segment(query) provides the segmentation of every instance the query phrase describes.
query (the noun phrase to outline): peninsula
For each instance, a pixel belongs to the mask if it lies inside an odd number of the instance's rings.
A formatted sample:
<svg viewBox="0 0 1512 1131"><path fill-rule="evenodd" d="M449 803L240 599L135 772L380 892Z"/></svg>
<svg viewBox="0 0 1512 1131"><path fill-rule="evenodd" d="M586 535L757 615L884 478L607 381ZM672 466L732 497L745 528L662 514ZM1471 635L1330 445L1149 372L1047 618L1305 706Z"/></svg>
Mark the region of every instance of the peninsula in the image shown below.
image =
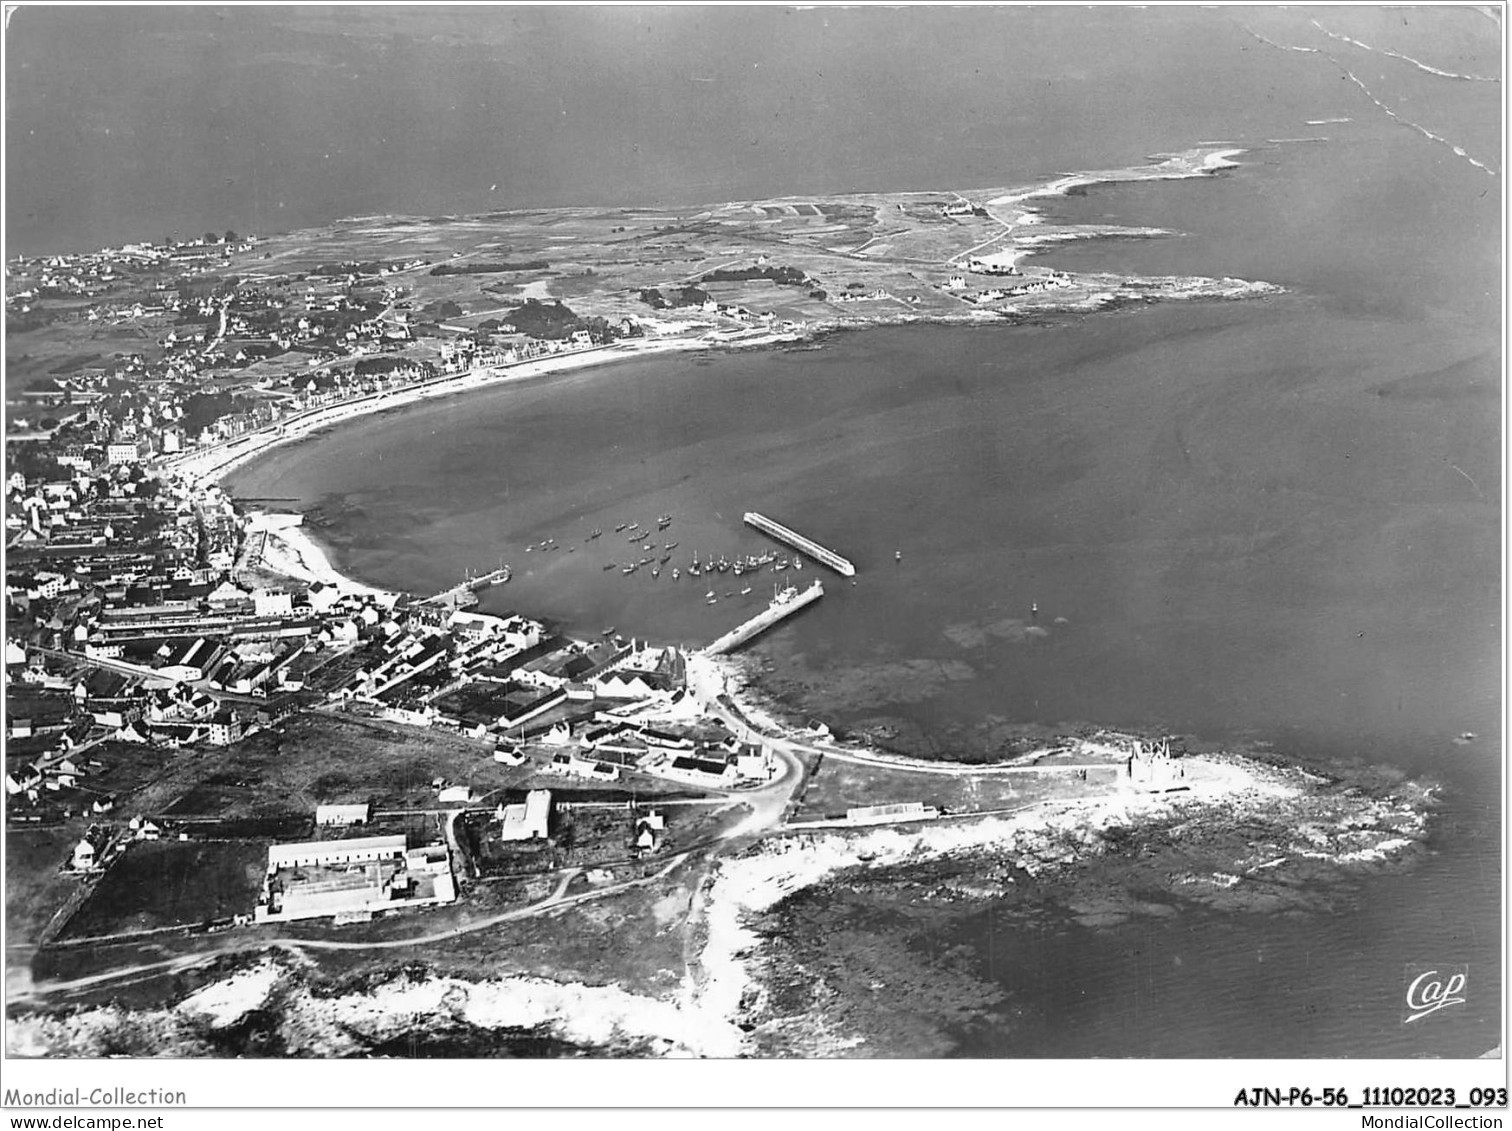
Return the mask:
<svg viewBox="0 0 1512 1131"><path fill-rule="evenodd" d="M495 617L471 611L476 588L509 582L505 566L431 596L387 592L343 577L276 500L231 501L216 480L270 447L406 402L653 352L792 344L830 330L915 321L1003 324L1165 300L1260 298L1278 288L1248 280L1071 273L1033 264L1035 251L1067 239L1164 237L1164 230L1051 223L1035 202L1087 185L1219 175L1241 151L1207 146L1131 168L1083 172L1017 188L775 199L684 211L563 209L438 218L369 217L293 234L128 248L9 264L8 346L22 415L11 413L8 582L20 612L7 637L8 1045L15 1055L334 1055L479 1048L705 1056L934 1053L952 1011L990 1010L992 997L933 967L906 975L927 1035L891 1033L854 993L809 994L792 972L813 960L811 930L770 930L802 893L826 886L901 885L917 903L943 909L1040 885L1090 925L1192 905L1229 910L1314 909L1322 888L1363 868L1404 867L1425 835L1432 791L1405 782L1346 779L1184 748L1180 737L1091 731L1059 735L992 765L903 759L760 699L733 649L821 595L823 586L778 591L771 608L701 651L603 635L570 640L524 612ZM670 562L676 517L667 513L614 531L636 547L626 571ZM772 553L691 563L692 575L804 568ZM849 578L851 562L767 519L755 526ZM883 939L881 966L899 969L907 948Z"/></svg>

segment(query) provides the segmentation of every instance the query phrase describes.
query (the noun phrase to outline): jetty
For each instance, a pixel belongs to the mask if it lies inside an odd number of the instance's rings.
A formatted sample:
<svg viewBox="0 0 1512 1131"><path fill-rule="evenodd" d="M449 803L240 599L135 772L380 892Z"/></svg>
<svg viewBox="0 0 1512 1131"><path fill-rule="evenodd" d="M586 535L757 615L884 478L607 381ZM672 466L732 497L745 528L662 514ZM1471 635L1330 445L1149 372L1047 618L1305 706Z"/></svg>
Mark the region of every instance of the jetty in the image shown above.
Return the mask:
<svg viewBox="0 0 1512 1131"><path fill-rule="evenodd" d="M831 550L756 512L748 512L743 516L746 523L800 551L824 565L847 577L854 577L857 571L852 563Z"/></svg>
<svg viewBox="0 0 1512 1131"><path fill-rule="evenodd" d="M815 580L809 587L801 592L793 587L780 590L774 597L768 608L719 638L703 650L706 655L721 655L733 650L782 620L817 600L824 595L821 581Z"/></svg>
<svg viewBox="0 0 1512 1131"><path fill-rule="evenodd" d="M477 591L498 583L508 582L513 574L509 565L502 565L497 569L477 577L469 577L451 588L418 602L423 605L434 605L456 609L468 608L478 604Z"/></svg>

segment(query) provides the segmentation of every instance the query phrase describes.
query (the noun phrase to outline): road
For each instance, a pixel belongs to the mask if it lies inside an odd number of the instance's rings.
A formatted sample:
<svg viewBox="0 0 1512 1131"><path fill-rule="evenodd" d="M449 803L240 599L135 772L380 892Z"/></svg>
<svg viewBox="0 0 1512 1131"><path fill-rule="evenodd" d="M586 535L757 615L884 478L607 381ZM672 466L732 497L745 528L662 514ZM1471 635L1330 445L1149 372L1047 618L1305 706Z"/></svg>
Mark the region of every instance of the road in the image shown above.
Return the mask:
<svg viewBox="0 0 1512 1131"><path fill-rule="evenodd" d="M218 937L211 949L148 962L136 962L80 978L36 983L11 995L11 1000L46 998L178 972L214 962L230 952L279 948L295 951L388 951L433 945L659 883L696 855L702 862L693 883L686 930L690 941L696 937L704 901L703 885L718 854L785 826L788 806L805 779L804 754L838 758L895 769L959 775L1008 772L1008 768L940 767L908 765L759 731L727 695L723 676L716 664L696 661L688 666L689 688L709 713L717 717L740 738L763 742L773 753L780 767L770 780L755 788L721 791L729 801L748 805L751 815L715 839L673 854L655 874L569 895L570 886L584 871L573 867L559 873L554 891L535 903L427 933L375 940L297 937L265 934L260 930L234 930ZM460 810L452 810L444 823L446 839L456 853L453 823ZM690 972L697 968L696 955L687 955Z"/></svg>
<svg viewBox="0 0 1512 1131"><path fill-rule="evenodd" d="M230 952L283 948L295 951L375 951L411 948L434 944L491 929L502 924L554 912L567 907L589 902L661 881L690 856L692 851L672 856L663 868L651 876L610 885L569 896L566 891L584 869L565 869L552 893L534 904L499 913L458 926L421 935L382 940L317 939L283 936L265 937L233 931L219 937L223 943L210 950L151 962L135 963L75 979L38 982L9 996L9 1002L67 994L110 984L123 984L162 974L177 973L216 962Z"/></svg>

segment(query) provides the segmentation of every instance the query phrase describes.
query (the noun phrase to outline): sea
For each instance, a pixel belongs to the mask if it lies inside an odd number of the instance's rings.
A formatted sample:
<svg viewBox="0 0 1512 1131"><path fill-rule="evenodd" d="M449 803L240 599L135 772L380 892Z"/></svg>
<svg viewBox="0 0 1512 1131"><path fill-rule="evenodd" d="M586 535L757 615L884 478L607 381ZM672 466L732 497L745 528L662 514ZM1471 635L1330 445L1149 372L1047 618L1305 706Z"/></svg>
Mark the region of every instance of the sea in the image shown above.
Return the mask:
<svg viewBox="0 0 1512 1131"><path fill-rule="evenodd" d="M270 452L228 479L232 494L301 509L343 570L372 583L424 594L508 561L515 579L484 594L482 610L537 614L573 632L703 644L763 605L784 575L710 581L620 570L646 554L614 527L673 516L654 541L675 565L766 548L741 515L760 510L855 561L855 585L810 563L800 578L823 577L826 597L752 647L798 710L844 727L887 725L933 755L988 749L1013 727L1095 725L1184 735L1205 746L1387 768L1441 785L1428 852L1402 873L1361 876L1345 913L1278 916L1202 913L1029 935L985 912L949 928L1013 1005L1015 1024L960 1032L955 1056L1467 1057L1497 1047L1502 1019L1501 282L1501 88L1501 27L1477 9L1027 9L953 10L594 10L570 49L557 13L521 10L464 44L447 14L432 37L320 34L403 136L458 91L457 137L496 115L504 126L417 185L368 152L354 211L483 211L505 190L512 204L684 202L874 189L1009 186L1212 143L1243 149L1236 168L1202 179L1095 187L1041 203L1054 219L1170 228L1168 238L1071 242L1037 260L1066 270L1265 279L1285 293L1239 302L1176 302L992 327L912 326L834 333L809 348L669 356L578 371L394 410ZM263 186L254 205L228 187L222 225L330 220L324 165L263 167L239 152ZM1412 971L1467 968L1467 1002L1408 1024L1403 998ZM363 68L424 66L446 57L448 70L407 110ZM245 40L271 76L301 65L285 13ZM506 79L502 59L531 70L614 58L583 86ZM274 121L288 93L263 87L223 113ZM645 76L611 107L602 93L631 72ZM274 182L301 209L269 210ZM323 71L300 79L315 93L337 80ZM304 121L290 123L293 149L309 145ZM548 139L535 126L544 115L566 132Z"/></svg>

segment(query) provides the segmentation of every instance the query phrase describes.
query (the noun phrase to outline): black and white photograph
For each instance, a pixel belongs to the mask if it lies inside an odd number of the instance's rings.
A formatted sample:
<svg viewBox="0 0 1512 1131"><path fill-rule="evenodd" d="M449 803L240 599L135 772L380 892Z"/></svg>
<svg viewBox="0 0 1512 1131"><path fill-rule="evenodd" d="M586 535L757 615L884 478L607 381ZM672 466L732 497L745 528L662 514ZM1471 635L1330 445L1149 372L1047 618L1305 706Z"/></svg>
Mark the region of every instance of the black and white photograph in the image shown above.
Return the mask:
<svg viewBox="0 0 1512 1131"><path fill-rule="evenodd" d="M4 5L4 1104L6 1114L129 1114L128 1127L231 1127L229 1108L611 1106L1337 1108L1340 1120L1458 1109L1444 1127L1497 1127L1505 1114L1504 427L1504 5L24 4ZM393 1060L424 1061L442 1086L393 1100ZM648 1079L698 1081L701 1092L647 1095Z"/></svg>

